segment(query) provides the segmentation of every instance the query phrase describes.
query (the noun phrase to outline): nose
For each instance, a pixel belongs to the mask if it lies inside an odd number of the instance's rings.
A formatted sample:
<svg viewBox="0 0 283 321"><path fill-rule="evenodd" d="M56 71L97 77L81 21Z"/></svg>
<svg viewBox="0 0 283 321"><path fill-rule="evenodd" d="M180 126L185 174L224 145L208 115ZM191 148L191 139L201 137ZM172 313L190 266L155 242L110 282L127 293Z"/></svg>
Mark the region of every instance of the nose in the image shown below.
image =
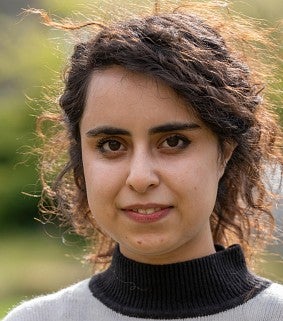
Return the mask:
<svg viewBox="0 0 283 321"><path fill-rule="evenodd" d="M148 190L153 188L159 185L159 176L156 169L156 162L149 155L144 152L136 153L131 160L129 173L126 181L126 185L132 190L136 191L138 193L143 194L147 192Z"/></svg>

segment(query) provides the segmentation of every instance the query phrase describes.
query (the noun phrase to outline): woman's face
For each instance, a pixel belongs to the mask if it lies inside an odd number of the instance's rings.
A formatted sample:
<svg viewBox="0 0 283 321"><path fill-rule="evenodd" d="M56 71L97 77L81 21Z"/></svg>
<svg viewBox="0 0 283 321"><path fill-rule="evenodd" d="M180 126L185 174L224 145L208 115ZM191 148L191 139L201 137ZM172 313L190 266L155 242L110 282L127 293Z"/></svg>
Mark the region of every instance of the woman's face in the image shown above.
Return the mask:
<svg viewBox="0 0 283 321"><path fill-rule="evenodd" d="M80 125L83 162L89 208L97 224L112 238L119 243L121 252L126 256L137 261L155 264L162 264L178 262L211 254L214 250L209 221L216 199L218 183L223 173L223 167L220 163L219 151L217 138L192 112L170 87L145 75L130 72L120 67L112 67L103 71L95 72L89 86L86 105Z"/></svg>

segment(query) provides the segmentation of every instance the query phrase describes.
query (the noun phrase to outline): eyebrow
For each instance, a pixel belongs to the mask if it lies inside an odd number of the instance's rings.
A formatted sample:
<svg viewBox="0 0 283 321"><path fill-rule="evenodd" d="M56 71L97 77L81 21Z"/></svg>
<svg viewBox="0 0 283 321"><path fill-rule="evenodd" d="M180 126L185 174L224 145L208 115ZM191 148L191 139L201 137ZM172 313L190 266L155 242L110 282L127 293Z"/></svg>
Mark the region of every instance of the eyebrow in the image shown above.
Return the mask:
<svg viewBox="0 0 283 321"><path fill-rule="evenodd" d="M181 130L192 130L200 128L200 125L199 125L195 123L182 123L176 122L178 123L169 123L165 124L155 127L151 128L149 131L150 134L164 133L169 132Z"/></svg>
<svg viewBox="0 0 283 321"><path fill-rule="evenodd" d="M190 123L186 122L186 123L173 122L175 123L168 123L157 126L149 129L149 134L151 135L161 133L171 132L181 130L193 130L201 128L198 124L192 122ZM86 132L86 136L89 137L95 137L101 135L120 135L131 136L130 132L124 129L114 127L110 126L101 126L90 130Z"/></svg>
<svg viewBox="0 0 283 321"><path fill-rule="evenodd" d="M87 131L86 136L89 137L93 137L101 135L125 135L130 136L130 132L126 130L114 127L108 126L101 126Z"/></svg>

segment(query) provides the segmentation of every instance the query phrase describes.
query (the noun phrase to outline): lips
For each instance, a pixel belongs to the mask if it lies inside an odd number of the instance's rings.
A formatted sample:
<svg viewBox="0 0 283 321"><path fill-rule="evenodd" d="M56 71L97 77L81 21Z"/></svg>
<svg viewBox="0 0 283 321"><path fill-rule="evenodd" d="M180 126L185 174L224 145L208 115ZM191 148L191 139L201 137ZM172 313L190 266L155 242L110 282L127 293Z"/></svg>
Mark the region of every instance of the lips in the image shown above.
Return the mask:
<svg viewBox="0 0 283 321"><path fill-rule="evenodd" d="M140 214L149 215L155 212L157 212L161 210L163 208L159 207L155 207L157 208L149 208L145 209L141 208L136 208L130 209L134 212L136 212Z"/></svg>
<svg viewBox="0 0 283 321"><path fill-rule="evenodd" d="M167 206L156 204L150 204L146 205L136 204L138 205L133 205L123 208L124 213L131 219L138 222L143 223L155 222L158 221L167 216L172 208L172 206Z"/></svg>

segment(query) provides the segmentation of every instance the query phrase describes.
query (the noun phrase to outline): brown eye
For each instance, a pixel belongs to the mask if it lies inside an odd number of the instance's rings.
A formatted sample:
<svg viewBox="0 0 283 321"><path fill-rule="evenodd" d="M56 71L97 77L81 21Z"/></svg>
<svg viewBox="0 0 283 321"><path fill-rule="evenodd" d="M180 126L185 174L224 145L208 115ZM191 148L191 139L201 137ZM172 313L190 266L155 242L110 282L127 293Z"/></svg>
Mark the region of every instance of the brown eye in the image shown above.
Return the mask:
<svg viewBox="0 0 283 321"><path fill-rule="evenodd" d="M190 142L186 137L179 135L171 135L165 139L159 147L160 148L171 149L169 148L178 149L182 149L188 146Z"/></svg>
<svg viewBox="0 0 283 321"><path fill-rule="evenodd" d="M181 141L179 137L177 136L172 136L168 138L167 137L166 141L168 145L168 146L173 147L179 146L178 145Z"/></svg>
<svg viewBox="0 0 283 321"><path fill-rule="evenodd" d="M121 147L121 143L117 141L113 140L110 141L105 144L106 146L103 148L111 150L112 151L118 151L120 148ZM106 147L107 145L108 143L108 148Z"/></svg>
<svg viewBox="0 0 283 321"><path fill-rule="evenodd" d="M114 139L103 139L97 142L97 149L101 152L107 154L105 153L109 153L114 152L112 153L123 151L125 150L125 146L118 140Z"/></svg>

